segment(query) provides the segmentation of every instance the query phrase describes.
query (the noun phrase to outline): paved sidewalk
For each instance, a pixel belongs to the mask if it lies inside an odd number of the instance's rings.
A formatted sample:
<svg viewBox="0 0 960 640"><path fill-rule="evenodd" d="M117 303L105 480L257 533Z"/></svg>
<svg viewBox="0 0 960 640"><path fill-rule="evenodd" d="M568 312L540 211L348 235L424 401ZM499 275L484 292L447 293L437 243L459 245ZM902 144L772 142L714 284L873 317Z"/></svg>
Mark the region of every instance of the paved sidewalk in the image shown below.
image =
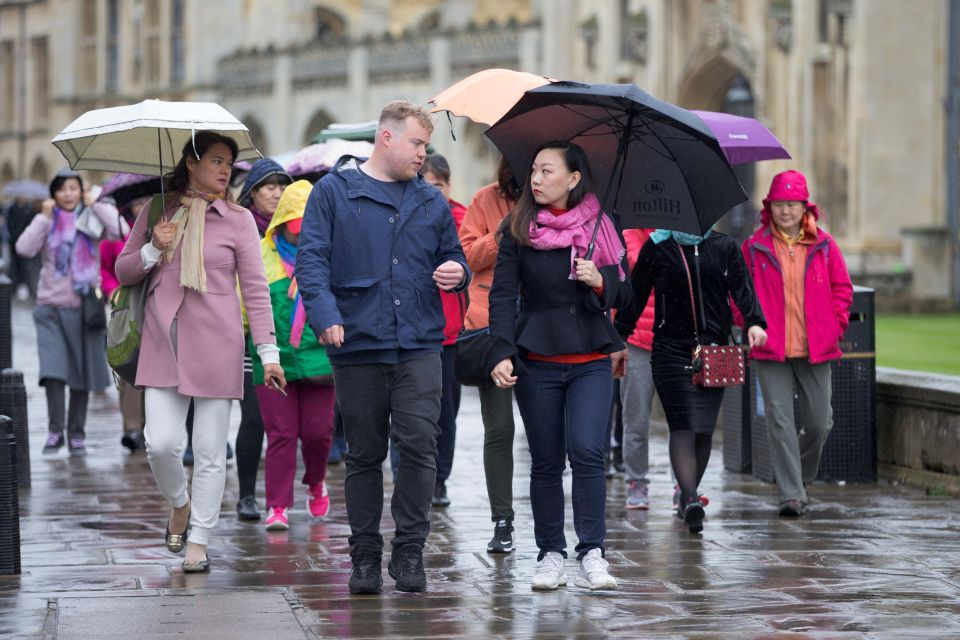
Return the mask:
<svg viewBox="0 0 960 640"><path fill-rule="evenodd" d="M329 475L333 509L327 522L308 523L300 486L289 533L266 533L260 524L238 523L233 511L237 494L235 467L230 466L221 520L211 545L212 574L183 575L178 559L161 545L168 510L159 497L144 456L130 456L119 445L120 430L115 393L91 399L88 458L40 455L47 418L43 393L36 383L37 365L30 309L14 306L14 365L25 372L29 397L33 487L21 492L22 577L0 577L0 638L270 638L643 638L960 638L960 559L958 502L891 485L814 485L809 515L792 521L775 517L773 488L743 475L723 471L718 447L703 486L711 500L703 537L690 536L670 511L671 488L662 425L652 443L652 510L627 513L622 478L608 483L608 558L621 591L595 594L572 585L553 593L533 593L528 586L536 563L527 482L529 463L519 418L516 445L517 552L502 558L484 553L491 531L482 470L482 430L476 393L465 388L453 474L448 484L452 506L432 514L433 531L424 554L430 590L421 596L397 592L387 574L382 596L351 597L348 592L347 524L342 497L342 466L332 466ZM568 545L577 544L568 505ZM392 531L388 508L382 528Z"/></svg>

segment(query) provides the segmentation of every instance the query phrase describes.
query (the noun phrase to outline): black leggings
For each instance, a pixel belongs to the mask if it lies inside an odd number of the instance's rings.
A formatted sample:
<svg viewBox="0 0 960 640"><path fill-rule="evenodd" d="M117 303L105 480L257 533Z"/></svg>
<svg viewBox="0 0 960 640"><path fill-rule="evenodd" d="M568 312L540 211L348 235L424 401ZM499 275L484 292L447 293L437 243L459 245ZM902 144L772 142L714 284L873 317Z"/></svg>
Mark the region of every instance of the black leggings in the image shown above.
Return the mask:
<svg viewBox="0 0 960 640"><path fill-rule="evenodd" d="M699 486L710 458L713 434L725 389L700 387L692 384L692 373L688 368L691 362L691 348L685 345L672 345L655 342L651 357L651 366L654 383L665 412L670 433L669 448L671 463L681 490L681 507L697 498Z"/></svg>
<svg viewBox="0 0 960 640"><path fill-rule="evenodd" d="M239 492L240 497L255 495L257 475L262 453L264 437L264 426L252 378L252 373L244 372L244 396L240 403L241 411L241 419L236 440L236 452Z"/></svg>

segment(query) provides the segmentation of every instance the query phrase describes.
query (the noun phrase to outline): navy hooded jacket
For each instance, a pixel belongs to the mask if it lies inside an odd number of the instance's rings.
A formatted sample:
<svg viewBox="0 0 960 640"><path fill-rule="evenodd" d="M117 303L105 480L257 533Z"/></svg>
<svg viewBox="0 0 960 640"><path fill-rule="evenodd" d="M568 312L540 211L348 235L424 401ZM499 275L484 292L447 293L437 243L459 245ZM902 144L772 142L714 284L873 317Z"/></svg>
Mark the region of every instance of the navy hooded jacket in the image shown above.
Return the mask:
<svg viewBox="0 0 960 640"><path fill-rule="evenodd" d="M363 160L345 155L314 187L307 202L297 253L296 277L311 328L319 336L327 327L344 325L344 345L339 349L328 345L328 354L335 363L338 356L373 350L441 349L445 322L440 295L431 275L440 264L451 260L463 265L466 276L456 290L464 290L469 282L469 272L446 197L418 175L408 185L399 211L381 195L375 184L358 169Z"/></svg>

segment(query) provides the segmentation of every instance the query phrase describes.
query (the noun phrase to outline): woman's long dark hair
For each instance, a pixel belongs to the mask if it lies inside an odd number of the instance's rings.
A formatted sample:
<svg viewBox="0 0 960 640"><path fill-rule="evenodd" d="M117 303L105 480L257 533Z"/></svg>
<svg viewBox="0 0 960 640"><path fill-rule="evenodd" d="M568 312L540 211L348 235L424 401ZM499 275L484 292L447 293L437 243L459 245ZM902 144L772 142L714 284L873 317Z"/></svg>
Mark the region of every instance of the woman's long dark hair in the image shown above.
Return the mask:
<svg viewBox="0 0 960 640"><path fill-rule="evenodd" d="M580 146L569 141L555 140L540 145L534 152L530 162L531 166L539 153L546 149L555 149L561 151L568 171L581 173L581 179L569 193L567 201L568 209L577 206L592 189L592 179L586 155ZM502 237L503 233L509 232L520 245L530 246L529 231L531 223L542 206L534 200L529 171L519 200L511 212L504 218L497 236Z"/></svg>
<svg viewBox="0 0 960 640"><path fill-rule="evenodd" d="M182 193L189 185L189 174L186 163L187 157L202 158L211 146L218 143L226 145L231 151L232 155L231 162L236 161L239 150L237 142L231 138L212 131L204 130L195 132L193 140L188 140L183 147L181 157L174 170L164 176L166 190L172 194Z"/></svg>

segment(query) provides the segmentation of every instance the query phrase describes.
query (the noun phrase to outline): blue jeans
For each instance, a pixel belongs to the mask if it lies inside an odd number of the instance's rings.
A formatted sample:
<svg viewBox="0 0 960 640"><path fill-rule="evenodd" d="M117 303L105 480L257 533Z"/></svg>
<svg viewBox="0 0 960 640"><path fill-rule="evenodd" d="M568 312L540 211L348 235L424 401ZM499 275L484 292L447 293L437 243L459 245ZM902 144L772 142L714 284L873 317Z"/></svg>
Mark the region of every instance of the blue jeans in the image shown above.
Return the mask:
<svg viewBox="0 0 960 640"><path fill-rule="evenodd" d="M579 558L595 547L604 551L606 485L604 467L607 448L606 440L612 400L613 382L610 359L606 358L581 364L564 364L525 360L530 373L518 379L515 395L523 420L531 457L530 492L536 542L540 551L538 561L548 552L559 552L565 556L563 473L568 456L572 467L572 498L574 525L579 541L575 549Z"/></svg>

